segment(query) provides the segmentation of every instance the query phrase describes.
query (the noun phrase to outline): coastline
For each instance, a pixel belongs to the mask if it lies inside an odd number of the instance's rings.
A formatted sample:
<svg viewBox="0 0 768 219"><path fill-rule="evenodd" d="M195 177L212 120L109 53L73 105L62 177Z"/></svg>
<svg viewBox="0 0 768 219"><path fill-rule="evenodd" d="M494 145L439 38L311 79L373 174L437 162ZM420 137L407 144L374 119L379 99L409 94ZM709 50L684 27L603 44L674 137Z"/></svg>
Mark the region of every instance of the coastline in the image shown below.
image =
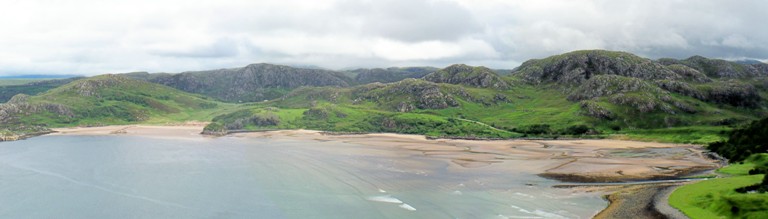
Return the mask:
<svg viewBox="0 0 768 219"><path fill-rule="evenodd" d="M328 133L310 130L279 130L271 131L233 133L225 136L239 138L267 138L326 141L333 141L370 146L396 148L406 152L445 160L452 164L450 168L462 169L483 168L493 168L493 164L503 162L508 159L537 161L542 164L521 167L520 171L534 174L563 182L620 182L662 179L674 179L702 169L715 169L718 165L717 161L706 158L701 146L602 139L596 140L478 140L452 139L429 139L425 136L389 133L349 134ZM639 211L650 218L657 217L659 213L654 206L664 205L666 200L660 197L669 193L669 184L649 185L605 186L586 190L603 195L609 202L608 206L594 217L599 218L610 218L614 216L636 215ZM169 138L212 138L201 134L204 125L195 124L191 125L162 126L158 125L132 125L70 128L60 128L48 135L124 135ZM670 151L672 153L649 153L654 150ZM637 209L638 205L647 206ZM573 189L581 191L585 189Z"/></svg>

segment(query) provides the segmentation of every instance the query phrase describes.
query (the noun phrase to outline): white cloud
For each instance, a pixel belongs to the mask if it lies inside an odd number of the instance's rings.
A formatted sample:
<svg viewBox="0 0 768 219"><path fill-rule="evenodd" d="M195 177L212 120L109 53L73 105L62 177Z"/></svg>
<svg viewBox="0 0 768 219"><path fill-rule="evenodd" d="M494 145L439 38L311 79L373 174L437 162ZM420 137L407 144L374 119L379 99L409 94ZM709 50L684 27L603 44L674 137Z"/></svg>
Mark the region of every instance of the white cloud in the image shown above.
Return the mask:
<svg viewBox="0 0 768 219"><path fill-rule="evenodd" d="M664 57L682 58L697 54L712 57L741 57L768 60L768 29L760 28L768 17L764 11L768 2L755 0L732 2L709 0L594 1L452 0L288 0L257 1L245 0L194 1L172 0L157 1L83 0L62 1L52 0L0 0L0 75L32 73L85 74L144 70L154 72L172 72L242 66L250 63L261 62L314 65L331 68L419 65L443 66L454 63L481 64L496 68L512 68L525 60L581 49L607 49L633 52L653 58Z"/></svg>

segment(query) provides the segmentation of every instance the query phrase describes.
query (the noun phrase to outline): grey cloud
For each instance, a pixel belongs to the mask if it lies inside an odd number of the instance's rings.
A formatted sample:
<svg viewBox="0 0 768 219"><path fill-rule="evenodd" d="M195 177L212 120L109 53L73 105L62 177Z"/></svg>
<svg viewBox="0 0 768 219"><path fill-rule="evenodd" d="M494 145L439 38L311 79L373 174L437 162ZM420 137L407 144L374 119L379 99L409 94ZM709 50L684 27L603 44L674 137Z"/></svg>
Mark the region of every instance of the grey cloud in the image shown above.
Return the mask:
<svg viewBox="0 0 768 219"><path fill-rule="evenodd" d="M12 8L0 14L0 67L0 74L23 72L92 74L121 71L178 71L234 67L256 62L268 62L301 65L313 65L329 68L423 65L444 66L455 63L486 65L493 68L511 68L528 59L539 58L579 49L604 49L626 51L654 59L663 57L686 58L695 55L719 58L768 60L768 29L763 27L768 17L768 1L752 0L723 1L709 0L656 0L640 1L606 0L577 1L567 0L536 1L516 0L301 0L189 2L178 0L162 1L140 0L117 7L107 4L94 4L89 0L74 0L64 3L52 2L45 4L53 9L42 12L32 3L26 8ZM22 15L29 17L29 25L14 18ZM0 4L0 8L21 7Z"/></svg>
<svg viewBox="0 0 768 219"><path fill-rule="evenodd" d="M361 30L364 34L376 36L380 36L403 41L413 42L433 40L455 40L467 35L474 34L482 31L482 27L470 11L453 2L443 1L411 0L372 1L343 1L338 4L342 14L349 14L350 18L362 22Z"/></svg>
<svg viewBox="0 0 768 219"><path fill-rule="evenodd" d="M207 45L190 48L176 49L157 49L149 51L150 54L162 56L180 57L193 58L219 58L234 57L238 55L240 46L237 42L231 39L220 39L208 45Z"/></svg>

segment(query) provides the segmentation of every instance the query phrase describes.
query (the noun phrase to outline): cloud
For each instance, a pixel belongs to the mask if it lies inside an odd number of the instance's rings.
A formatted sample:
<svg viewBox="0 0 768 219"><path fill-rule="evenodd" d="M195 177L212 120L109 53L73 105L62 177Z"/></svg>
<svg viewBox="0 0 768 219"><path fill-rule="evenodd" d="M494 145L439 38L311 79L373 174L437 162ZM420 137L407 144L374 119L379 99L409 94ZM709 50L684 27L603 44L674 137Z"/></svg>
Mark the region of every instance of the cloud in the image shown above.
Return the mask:
<svg viewBox="0 0 768 219"><path fill-rule="evenodd" d="M277 0L270 1L230 0L213 1L152 0L119 1L75 0L71 1L31 0L27 1L3 1L0 7L0 74L39 73L84 74L131 71L172 72L242 66L258 62L319 66L328 68L375 67L418 65L444 66L455 63L486 65L495 68L512 68L526 60L582 49L603 49L628 51L652 58L668 57L683 58L694 55L724 58L768 59L768 29L760 28L768 17L764 11L768 2L755 0L732 2L710 0L588 1L554 0L548 1L492 0Z"/></svg>

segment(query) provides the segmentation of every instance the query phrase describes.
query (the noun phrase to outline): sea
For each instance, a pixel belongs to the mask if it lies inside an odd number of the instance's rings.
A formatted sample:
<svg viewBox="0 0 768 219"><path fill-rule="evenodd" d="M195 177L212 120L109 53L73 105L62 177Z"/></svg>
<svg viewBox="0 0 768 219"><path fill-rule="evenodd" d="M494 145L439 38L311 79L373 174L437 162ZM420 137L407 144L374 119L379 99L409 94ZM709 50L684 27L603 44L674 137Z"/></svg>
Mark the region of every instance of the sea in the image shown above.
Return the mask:
<svg viewBox="0 0 768 219"><path fill-rule="evenodd" d="M48 135L15 142L0 142L0 218L284 218L590 218L608 205L600 194L552 187L560 182L535 176L525 165L543 165L532 160L510 160L479 168L462 168L446 159L428 156L384 145L375 146L329 141L244 137L194 138L166 138L119 135L90 136Z"/></svg>

